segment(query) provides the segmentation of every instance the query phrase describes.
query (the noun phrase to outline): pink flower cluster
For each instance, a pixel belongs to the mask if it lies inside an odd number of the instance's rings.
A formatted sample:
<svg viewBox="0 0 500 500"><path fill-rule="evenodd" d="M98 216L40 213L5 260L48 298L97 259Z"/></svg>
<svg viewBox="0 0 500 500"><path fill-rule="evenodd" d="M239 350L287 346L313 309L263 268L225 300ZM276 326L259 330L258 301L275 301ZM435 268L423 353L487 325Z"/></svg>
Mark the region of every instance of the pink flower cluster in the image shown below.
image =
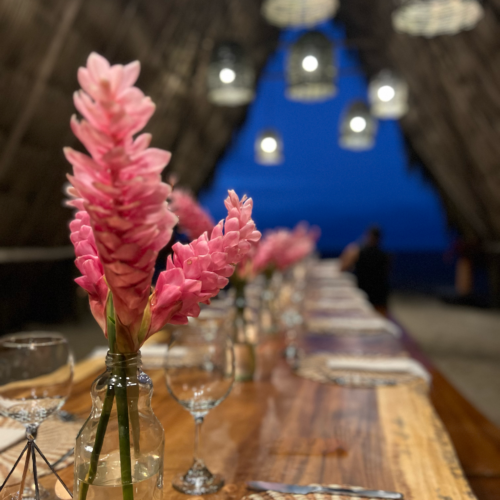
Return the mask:
<svg viewBox="0 0 500 500"><path fill-rule="evenodd" d="M214 227L214 222L212 218L197 202L190 193L178 188L173 190L170 196L170 210L177 215L179 222L179 228L190 240L194 240L206 232L210 233Z"/></svg>
<svg viewBox="0 0 500 500"><path fill-rule="evenodd" d="M105 306L108 293L108 287L105 281L103 267L99 259L94 236L90 223L90 216L83 208L82 200L75 200L69 203L80 209L76 214L74 219L70 224L71 235L70 237L75 249L76 258L75 263L82 275L74 281L88 292L91 311L102 329L105 330Z"/></svg>
<svg viewBox="0 0 500 500"><path fill-rule="evenodd" d="M229 214L224 221L220 221L213 229L210 237L205 233L188 245L176 243L173 248L173 256L168 257L166 270L160 274L151 303L156 313L151 329L153 333L164 322L166 317L171 324L185 324L188 316L197 316L200 310L199 303L206 303L228 284L228 279L233 273L236 265L248 254L254 243L259 241L261 234L256 228L251 216L253 203L251 199L240 201L234 190L229 192L229 197L224 201Z"/></svg>
<svg viewBox="0 0 500 500"><path fill-rule="evenodd" d="M268 268L274 267L282 271L288 268L301 260L313 252L320 234L319 229L315 227L310 229L306 223L299 223L292 231L285 229L279 229L267 232L258 247L253 262L253 269L255 274L259 274Z"/></svg>
<svg viewBox="0 0 500 500"><path fill-rule="evenodd" d="M71 121L72 130L89 151L90 157L66 147L65 155L73 167L74 176L67 176L73 186L69 193L76 199L68 202L79 210L71 224L71 237L77 256L76 264L84 276L76 280L89 294L93 314L106 333L105 309L109 290L113 294L118 352L136 352L146 339L169 322L187 322L187 317L198 314L198 302L208 302L225 283L226 278L260 235L251 219L252 201L240 200L233 191L225 202L229 212L225 224L221 221L214 230L210 240L204 235L187 247L177 244L167 270L161 274L156 290L151 294L151 281L158 252L170 240L177 218L168 208L166 200L171 191L171 187L161 181L160 173L171 157L168 152L148 147L151 139L149 134L132 137L143 128L154 111L154 105L134 84L139 74L139 63L110 66L106 59L94 53L89 56L86 68L79 68L78 78L83 90L74 95L75 105L84 118L79 122L74 116Z"/></svg>

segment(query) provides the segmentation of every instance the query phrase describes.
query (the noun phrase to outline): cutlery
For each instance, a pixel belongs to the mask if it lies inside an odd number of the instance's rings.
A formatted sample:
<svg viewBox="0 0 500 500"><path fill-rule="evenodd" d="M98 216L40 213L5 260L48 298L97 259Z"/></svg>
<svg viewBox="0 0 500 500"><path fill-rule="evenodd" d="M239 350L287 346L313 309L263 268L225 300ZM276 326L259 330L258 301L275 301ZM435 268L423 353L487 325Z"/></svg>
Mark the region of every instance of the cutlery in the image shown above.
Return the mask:
<svg viewBox="0 0 500 500"><path fill-rule="evenodd" d="M354 487L332 487L316 485L311 485L307 486L257 481L248 481L247 485L249 489L261 491L275 491L283 493L298 494L305 495L311 493L333 494L351 496L370 498L394 500L402 500L404 497L402 493L379 490L372 490Z"/></svg>

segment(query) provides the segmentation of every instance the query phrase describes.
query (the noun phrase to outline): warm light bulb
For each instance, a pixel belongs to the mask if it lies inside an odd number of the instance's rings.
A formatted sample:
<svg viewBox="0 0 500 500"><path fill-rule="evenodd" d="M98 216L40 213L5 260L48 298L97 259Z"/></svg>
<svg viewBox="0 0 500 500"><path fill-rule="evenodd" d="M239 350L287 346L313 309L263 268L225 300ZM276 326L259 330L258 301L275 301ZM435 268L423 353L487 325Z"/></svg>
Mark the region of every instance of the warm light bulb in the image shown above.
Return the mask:
<svg viewBox="0 0 500 500"><path fill-rule="evenodd" d="M313 72L314 71L318 68L319 64L318 60L315 56L309 55L304 58L302 62L302 67L305 71L309 72Z"/></svg>
<svg viewBox="0 0 500 500"><path fill-rule="evenodd" d="M260 145L262 150L266 153L273 153L277 150L278 144L276 139L272 137L266 137L261 140L261 141Z"/></svg>
<svg viewBox="0 0 500 500"><path fill-rule="evenodd" d="M366 119L360 116L356 116L351 119L349 125L352 131L357 133L361 132L365 130L367 125Z"/></svg>
<svg viewBox="0 0 500 500"><path fill-rule="evenodd" d="M222 83L228 84L232 83L235 79L236 75L235 71L229 68L224 68L220 71L219 76Z"/></svg>
<svg viewBox="0 0 500 500"><path fill-rule="evenodd" d="M395 95L395 91L393 87L389 85L384 85L378 89L377 94L378 98L383 102L387 102L391 101L394 97Z"/></svg>

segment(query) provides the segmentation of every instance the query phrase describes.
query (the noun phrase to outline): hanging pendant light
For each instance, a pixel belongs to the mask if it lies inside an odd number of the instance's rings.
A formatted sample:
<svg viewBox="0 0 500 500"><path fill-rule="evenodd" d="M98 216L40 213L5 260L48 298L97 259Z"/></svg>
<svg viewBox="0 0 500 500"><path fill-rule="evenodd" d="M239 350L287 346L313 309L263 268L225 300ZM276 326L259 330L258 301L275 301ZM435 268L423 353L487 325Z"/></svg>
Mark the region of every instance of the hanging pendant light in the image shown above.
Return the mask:
<svg viewBox="0 0 500 500"><path fill-rule="evenodd" d="M372 79L369 84L368 94L371 112L373 116L384 119L396 119L402 117L408 110L408 85L403 79L393 72L389 70L383 70Z"/></svg>
<svg viewBox="0 0 500 500"><path fill-rule="evenodd" d="M333 17L338 9L339 5L339 0L264 0L262 7L262 14L269 23L282 28L287 27L291 27L304 26L309 27L314 26Z"/></svg>
<svg viewBox="0 0 500 500"><path fill-rule="evenodd" d="M357 151L363 151L371 149L374 145L377 126L376 121L370 113L367 105L364 102L358 101L350 105L341 120L340 133L340 139L339 143L342 148Z"/></svg>
<svg viewBox="0 0 500 500"><path fill-rule="evenodd" d="M398 7L393 11L392 22L396 31L416 36L431 37L448 34L453 34L472 29L482 17L484 13L483 6L476 0L398 0Z"/></svg>
<svg viewBox="0 0 500 500"><path fill-rule="evenodd" d="M254 70L243 49L239 44L232 42L224 42L216 45L213 50L207 78L208 98L214 104L225 106L238 106L247 104L253 100L255 92L254 93L255 75Z"/></svg>
<svg viewBox="0 0 500 500"><path fill-rule="evenodd" d="M263 131L257 135L255 143L255 160L258 164L269 166L281 164L284 160L283 155L283 143L280 134L274 130L269 129Z"/></svg>
<svg viewBox="0 0 500 500"><path fill-rule="evenodd" d="M288 57L287 74L287 83L286 96L291 100L305 102L323 101L334 96L337 90L334 81L336 70L334 63L333 43L322 33L318 31L310 31L301 36L292 46Z"/></svg>

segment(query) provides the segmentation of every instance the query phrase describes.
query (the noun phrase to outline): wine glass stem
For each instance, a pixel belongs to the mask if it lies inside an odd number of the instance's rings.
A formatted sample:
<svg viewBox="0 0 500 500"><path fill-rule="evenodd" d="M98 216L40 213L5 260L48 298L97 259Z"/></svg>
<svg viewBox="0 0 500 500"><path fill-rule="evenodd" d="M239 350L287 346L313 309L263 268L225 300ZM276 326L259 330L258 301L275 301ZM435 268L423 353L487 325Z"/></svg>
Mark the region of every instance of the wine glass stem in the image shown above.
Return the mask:
<svg viewBox="0 0 500 500"><path fill-rule="evenodd" d="M27 424L25 425L26 433L26 439L29 441L33 441L36 439L39 425L37 424Z"/></svg>
<svg viewBox="0 0 500 500"><path fill-rule="evenodd" d="M195 416L195 431L194 454L194 464L204 464L200 454L200 444L201 428L204 420L204 416Z"/></svg>

